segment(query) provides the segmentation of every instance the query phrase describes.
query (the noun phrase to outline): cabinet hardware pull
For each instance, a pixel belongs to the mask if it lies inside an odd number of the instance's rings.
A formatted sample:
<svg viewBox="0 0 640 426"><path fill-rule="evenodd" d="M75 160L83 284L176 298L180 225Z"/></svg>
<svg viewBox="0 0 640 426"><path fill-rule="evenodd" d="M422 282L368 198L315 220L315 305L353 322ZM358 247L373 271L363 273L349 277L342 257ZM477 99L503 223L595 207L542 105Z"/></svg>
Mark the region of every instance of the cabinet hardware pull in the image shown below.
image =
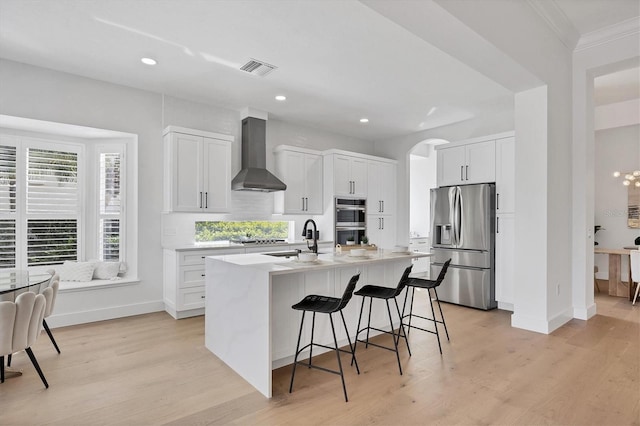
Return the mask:
<svg viewBox="0 0 640 426"><path fill-rule="evenodd" d="M497 222L496 229L496 233L499 233L499 217L496 218Z"/></svg>
<svg viewBox="0 0 640 426"><path fill-rule="evenodd" d="M464 179L463 172L464 174L464 168L465 167L461 166L461 181L465 180Z"/></svg>
<svg viewBox="0 0 640 426"><path fill-rule="evenodd" d="M384 231L384 218L380 218L382 219L382 228Z"/></svg>
<svg viewBox="0 0 640 426"><path fill-rule="evenodd" d="M203 204L203 194L204 193L200 192L200 208L202 208Z"/></svg>
<svg viewBox="0 0 640 426"><path fill-rule="evenodd" d="M205 274L201 274L202 277L205 277Z"/></svg>
<svg viewBox="0 0 640 426"><path fill-rule="evenodd" d="M496 209L499 210L499 194L500 193L496 194Z"/></svg>
<svg viewBox="0 0 640 426"><path fill-rule="evenodd" d="M205 256L201 256L201 259L205 259Z"/></svg>
<svg viewBox="0 0 640 426"><path fill-rule="evenodd" d="M205 208L208 208L208 192L205 192Z"/></svg>
<svg viewBox="0 0 640 426"><path fill-rule="evenodd" d="M467 164L465 174L466 175L466 179L467 181L469 180L468 177L468 167L469 167Z"/></svg>
<svg viewBox="0 0 640 426"><path fill-rule="evenodd" d="M305 197L305 202L306 208L305 206L305 211L308 211L308 197Z"/></svg>
<svg viewBox="0 0 640 426"><path fill-rule="evenodd" d="M301 209L302 211L306 210L304 208L304 197L301 197L302 205Z"/></svg>
<svg viewBox="0 0 640 426"><path fill-rule="evenodd" d="M201 299L205 299L205 298L204 294L202 297L201 295Z"/></svg>
<svg viewBox="0 0 640 426"><path fill-rule="evenodd" d="M382 205L382 212L386 211L385 210L384 204L384 200L381 201Z"/></svg>

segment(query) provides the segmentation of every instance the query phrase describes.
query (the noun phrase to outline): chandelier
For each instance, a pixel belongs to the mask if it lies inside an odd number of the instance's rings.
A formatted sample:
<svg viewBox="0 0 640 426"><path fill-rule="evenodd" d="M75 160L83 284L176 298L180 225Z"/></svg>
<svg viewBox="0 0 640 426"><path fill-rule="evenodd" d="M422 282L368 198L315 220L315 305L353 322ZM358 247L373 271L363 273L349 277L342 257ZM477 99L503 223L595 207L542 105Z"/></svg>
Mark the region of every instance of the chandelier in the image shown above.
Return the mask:
<svg viewBox="0 0 640 426"><path fill-rule="evenodd" d="M640 188L640 170L636 170L631 172L623 172L615 171L612 175L616 178L623 176L624 180L622 181L623 185L628 186L633 185Z"/></svg>

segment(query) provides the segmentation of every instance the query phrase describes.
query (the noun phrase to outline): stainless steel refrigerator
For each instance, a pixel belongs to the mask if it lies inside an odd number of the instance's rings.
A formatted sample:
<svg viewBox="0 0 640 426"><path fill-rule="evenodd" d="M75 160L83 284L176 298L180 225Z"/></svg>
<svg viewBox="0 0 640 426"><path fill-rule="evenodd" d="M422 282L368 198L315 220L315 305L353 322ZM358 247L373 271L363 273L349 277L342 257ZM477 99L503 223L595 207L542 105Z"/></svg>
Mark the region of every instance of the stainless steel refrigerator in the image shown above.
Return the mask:
<svg viewBox="0 0 640 426"><path fill-rule="evenodd" d="M432 254L430 270L431 277L437 277L446 259L452 260L443 282L437 290L440 300L457 304L486 310L496 308L495 287L495 184L478 184L436 188L431 190L431 208Z"/></svg>

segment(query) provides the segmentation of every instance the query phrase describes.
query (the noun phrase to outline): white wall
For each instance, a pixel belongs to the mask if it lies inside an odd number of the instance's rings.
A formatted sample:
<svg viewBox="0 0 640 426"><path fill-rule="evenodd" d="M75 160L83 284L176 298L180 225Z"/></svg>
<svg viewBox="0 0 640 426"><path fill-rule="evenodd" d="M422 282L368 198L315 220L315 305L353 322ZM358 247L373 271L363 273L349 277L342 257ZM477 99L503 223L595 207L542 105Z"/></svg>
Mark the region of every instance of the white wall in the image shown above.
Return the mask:
<svg viewBox="0 0 640 426"><path fill-rule="evenodd" d="M616 178L612 176L613 171L632 171L640 168L640 125L635 125L603 130L595 132L595 212L594 223L605 228L597 233L596 240L602 248L621 248L625 246L633 245L635 238L640 236L640 229L627 228L627 217L628 188L622 184L622 178ZM595 255L595 264L599 267L598 279L608 279L608 255ZM623 256L622 275L623 280L628 280L628 257Z"/></svg>
<svg viewBox="0 0 640 426"><path fill-rule="evenodd" d="M165 126L173 125L232 135L235 139L233 150L233 174L240 170L240 112L218 107L174 98L154 93L10 61L0 59L0 114L126 132L138 136L139 221L138 225L139 241L138 272L140 283L108 288L67 292L59 294L55 315L49 321L52 327L163 310L162 293L162 269L163 147L162 133ZM295 144L305 142L307 147L319 149L344 148L370 153L373 147L365 141L270 120L267 126L267 164L273 164L272 147L282 143ZM249 194L233 193L234 212L238 218L271 218L272 194ZM202 219L202 215L177 215L172 220L178 230L189 229L193 232L193 221ZM278 216L276 220L295 220L298 227L307 218Z"/></svg>

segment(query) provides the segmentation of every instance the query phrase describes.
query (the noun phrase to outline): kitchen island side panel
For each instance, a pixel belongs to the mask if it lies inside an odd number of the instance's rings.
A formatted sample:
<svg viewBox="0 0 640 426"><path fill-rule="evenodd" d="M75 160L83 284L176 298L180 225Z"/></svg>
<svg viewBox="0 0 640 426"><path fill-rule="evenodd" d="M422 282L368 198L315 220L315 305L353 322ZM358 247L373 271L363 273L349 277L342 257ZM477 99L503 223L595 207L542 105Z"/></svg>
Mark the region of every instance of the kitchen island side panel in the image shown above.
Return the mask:
<svg viewBox="0 0 640 426"><path fill-rule="evenodd" d="M206 261L206 287L205 346L213 353L265 396L270 398L272 394L271 337L270 320L271 293L270 275L260 270L241 266L208 257Z"/></svg>

